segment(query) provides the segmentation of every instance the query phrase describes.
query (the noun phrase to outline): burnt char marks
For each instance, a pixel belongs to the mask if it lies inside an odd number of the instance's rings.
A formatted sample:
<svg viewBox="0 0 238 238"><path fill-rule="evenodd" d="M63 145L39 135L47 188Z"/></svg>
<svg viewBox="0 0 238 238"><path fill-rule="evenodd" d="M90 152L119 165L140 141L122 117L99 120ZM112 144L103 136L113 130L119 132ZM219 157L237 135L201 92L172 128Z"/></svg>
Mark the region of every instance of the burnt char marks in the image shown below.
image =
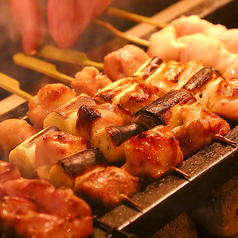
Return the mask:
<svg viewBox="0 0 238 238"><path fill-rule="evenodd" d="M86 105L82 105L78 110L78 116L76 124L76 127L77 129L82 127L86 129L84 130L86 131L90 134L91 129L93 121L101 117L101 112L98 110L97 110L90 106Z"/></svg>
<svg viewBox="0 0 238 238"><path fill-rule="evenodd" d="M123 79L116 81L112 84L105 88L95 95L96 96L96 100L100 102L99 98L103 99L104 102L112 102L115 97L131 86L135 83L137 83L137 76L135 76L133 77L123 78Z"/></svg>
<svg viewBox="0 0 238 238"><path fill-rule="evenodd" d="M191 92L195 93L199 90L209 82L212 80L223 76L217 70L209 66L205 67L200 70L194 75L191 78L183 87L183 89L187 90Z"/></svg>
<svg viewBox="0 0 238 238"><path fill-rule="evenodd" d="M143 76L142 76L144 80L145 80L157 70L163 62L163 60L162 59L158 57L154 57L148 64L145 68L144 71Z"/></svg>
<svg viewBox="0 0 238 238"><path fill-rule="evenodd" d="M59 164L67 171L71 174L72 177L76 177L81 175L87 171L98 165L102 165L106 166L107 165L107 161L101 152L98 148L91 148L83 151L68 157L62 160L58 161L58 165Z"/></svg>
<svg viewBox="0 0 238 238"><path fill-rule="evenodd" d="M134 122L140 124L140 123L148 129L153 127L157 125L167 125L167 121L169 120L172 115L171 109L176 106L182 106L188 104L190 104L196 102L196 100L188 91L184 90L175 90L167 93L167 94L160 98L154 101L154 102L138 111L134 116L133 115L132 122Z"/></svg>
<svg viewBox="0 0 238 238"><path fill-rule="evenodd" d="M110 133L113 140L115 142L116 146L119 146L128 139L139 134L143 131L144 131L143 127L135 123L130 123L126 125L112 126L105 129Z"/></svg>

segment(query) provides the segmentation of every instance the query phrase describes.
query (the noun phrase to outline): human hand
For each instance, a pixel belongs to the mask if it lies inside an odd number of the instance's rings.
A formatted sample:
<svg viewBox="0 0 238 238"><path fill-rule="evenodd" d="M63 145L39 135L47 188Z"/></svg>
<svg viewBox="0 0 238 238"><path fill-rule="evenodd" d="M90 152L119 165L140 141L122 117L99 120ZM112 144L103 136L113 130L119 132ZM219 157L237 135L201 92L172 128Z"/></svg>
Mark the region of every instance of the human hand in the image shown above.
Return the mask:
<svg viewBox="0 0 238 238"><path fill-rule="evenodd" d="M71 48L77 40L80 35L86 27L92 17L99 15L113 0L47 0L47 16L49 29L52 37L59 47L66 48ZM11 13L19 28L22 36L22 42L25 53L30 54L34 54L35 50L40 46L43 40L47 27L41 7L37 0L9 0L10 4Z"/></svg>

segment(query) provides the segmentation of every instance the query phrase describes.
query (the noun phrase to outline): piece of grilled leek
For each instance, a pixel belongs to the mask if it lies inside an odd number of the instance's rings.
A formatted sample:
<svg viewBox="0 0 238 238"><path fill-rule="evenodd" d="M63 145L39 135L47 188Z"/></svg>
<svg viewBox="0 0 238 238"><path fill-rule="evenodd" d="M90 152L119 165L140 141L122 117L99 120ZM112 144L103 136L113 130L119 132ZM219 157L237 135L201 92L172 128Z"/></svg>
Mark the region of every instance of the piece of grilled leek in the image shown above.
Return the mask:
<svg viewBox="0 0 238 238"><path fill-rule="evenodd" d="M83 93L78 96L77 97L58 108L54 111L45 117L44 122L44 128L46 128L50 126L54 126L58 127L61 131L67 132L73 135L77 135L76 128L76 124L77 118L78 108L83 105L95 105L96 103L94 99L87 95Z"/></svg>
<svg viewBox="0 0 238 238"><path fill-rule="evenodd" d="M191 77L189 80L182 88L188 91L193 95L194 95L197 100L204 105L209 108L210 99L212 95L217 87L218 84L224 79L220 73L215 69L209 66L205 66L207 67L204 67Z"/></svg>
<svg viewBox="0 0 238 238"><path fill-rule="evenodd" d="M109 163L117 163L124 162L125 158L124 151L124 142L130 138L137 135L143 131L144 130L140 125L133 123L132 123L124 125L107 127L108 128L103 128L99 130L94 133L91 139L91 146L96 147L98 147L102 152Z"/></svg>
<svg viewBox="0 0 238 238"><path fill-rule="evenodd" d="M182 124L181 109L183 106L192 104L196 102L196 100L188 91L184 90L175 90L169 92L162 97L156 100L152 103L136 112L132 118L132 122L142 126L148 130L153 128L158 125L167 125L172 129Z"/></svg>
<svg viewBox="0 0 238 238"><path fill-rule="evenodd" d="M27 178L35 178L36 176L34 169L35 161L35 144L37 140L45 134L52 131L56 131L60 130L56 127L47 127L41 131L26 140L11 151L9 155L9 162L12 164L16 165L20 172L22 177Z"/></svg>
<svg viewBox="0 0 238 238"><path fill-rule="evenodd" d="M80 190L80 184L92 173L104 169L107 165L107 161L101 151L97 148L91 148L68 157L61 160L51 167L50 171L49 176L50 181L54 186L59 187L63 186L71 188L75 191Z"/></svg>

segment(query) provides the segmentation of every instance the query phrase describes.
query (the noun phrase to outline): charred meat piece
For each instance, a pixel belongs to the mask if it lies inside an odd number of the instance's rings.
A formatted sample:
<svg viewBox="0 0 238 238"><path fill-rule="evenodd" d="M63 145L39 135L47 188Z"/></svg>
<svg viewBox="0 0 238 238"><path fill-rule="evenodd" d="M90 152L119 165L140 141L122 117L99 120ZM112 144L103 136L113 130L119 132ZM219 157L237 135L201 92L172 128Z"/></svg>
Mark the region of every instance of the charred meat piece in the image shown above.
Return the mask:
<svg viewBox="0 0 238 238"><path fill-rule="evenodd" d="M43 237L89 237L92 233L92 215L90 207L81 199L75 196L71 189L55 189L50 183L45 180L31 179L33 180L23 179L20 175L20 173L16 167L6 162L2 161L0 163L0 227L1 231L12 237Z"/></svg>
<svg viewBox="0 0 238 238"><path fill-rule="evenodd" d="M68 133L59 131L55 131L47 133L38 139L35 144L36 145L35 150L35 160L33 166L34 166L34 170L38 177L42 179L49 179L49 171L52 165L54 165L58 160L62 159L71 155L87 149L87 144L86 140L82 137L74 136Z"/></svg>
<svg viewBox="0 0 238 238"><path fill-rule="evenodd" d="M20 178L21 179L10 180L1 185L1 189L5 191L5 195L1 197L0 218L3 222L4 225L3 230L6 232L10 230L14 230L17 237L30 237L34 236L41 237L67 237L87 237L92 234L92 219L90 207L81 199L75 196L70 189L56 189L46 181L42 180L28 180Z"/></svg>
<svg viewBox="0 0 238 238"><path fill-rule="evenodd" d="M185 159L189 157L204 147L210 144L216 135L220 135L224 136L230 131L230 127L228 123L217 115L218 114L213 113L200 103L195 103L195 104L187 106L181 109L181 114L183 122L183 125L177 127L173 129L176 138L179 142Z"/></svg>
<svg viewBox="0 0 238 238"><path fill-rule="evenodd" d="M102 204L107 207L112 207L117 205L121 203L125 200L125 197L130 197L139 191L139 179L129 174L125 169L112 166L107 166L104 170L91 174L82 184L80 188L80 192L89 199L92 199Z"/></svg>
<svg viewBox="0 0 238 238"><path fill-rule="evenodd" d="M82 93L84 93L90 96L94 96L94 94L95 94L103 88L113 82L104 74L105 75L100 74L99 70L93 67L88 67L90 66L82 68L82 71L78 72L75 76L75 78L70 85L72 87L71 88L75 89L75 92L79 95Z"/></svg>
<svg viewBox="0 0 238 238"><path fill-rule="evenodd" d="M123 167L132 175L151 179L157 179L166 173L174 170L174 168L183 162L183 155L178 142L175 137L172 131L166 126L158 126L150 130L143 132L139 135L130 139L126 143L125 148L126 162Z"/></svg>
<svg viewBox="0 0 238 238"><path fill-rule="evenodd" d="M30 119L31 123L35 125L35 127L39 130L43 128L43 122L46 116L51 112L65 103L71 100L76 97L76 93L68 87L63 84L59 83L55 84L48 84L41 88L35 96L30 100L28 104L29 110L27 113L27 117Z"/></svg>

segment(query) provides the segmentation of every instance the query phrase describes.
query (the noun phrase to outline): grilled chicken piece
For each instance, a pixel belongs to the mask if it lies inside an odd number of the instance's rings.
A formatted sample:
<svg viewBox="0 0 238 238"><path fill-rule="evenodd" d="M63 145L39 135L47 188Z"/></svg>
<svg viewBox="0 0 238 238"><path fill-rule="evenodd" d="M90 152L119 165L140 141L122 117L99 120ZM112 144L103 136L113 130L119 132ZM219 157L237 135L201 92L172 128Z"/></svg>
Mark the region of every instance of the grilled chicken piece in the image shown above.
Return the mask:
<svg viewBox="0 0 238 238"><path fill-rule="evenodd" d="M225 44L228 50L232 53L238 54L237 39L238 41L238 30L236 29L229 29L229 30L224 26L220 24L215 24L217 25L212 24L212 23L200 18L198 15L192 15L190 16L183 16L171 22L171 25L174 26L179 37L181 36L194 34L197 33L201 33L205 35L211 36L220 40Z"/></svg>
<svg viewBox="0 0 238 238"><path fill-rule="evenodd" d="M134 75L139 75L145 79L145 83L150 83L158 88L161 92L160 96L162 96L162 92L166 93L172 90L176 90L181 89L183 85L187 83L187 81L203 67L201 61L192 61L185 63L177 62L173 60L166 63L162 61L163 60L157 57L155 57L149 61L141 67Z"/></svg>
<svg viewBox="0 0 238 238"><path fill-rule="evenodd" d="M66 85L59 83L55 84L48 84L42 87L34 97L30 100L28 104L29 110L27 113L27 116L30 120L33 125L39 130L43 128L43 122L46 116L54 110L62 105L76 97L76 93L68 87Z"/></svg>
<svg viewBox="0 0 238 238"><path fill-rule="evenodd" d="M118 98L119 98L123 95L128 91L129 91L139 83L143 83L144 80L140 77L127 77L122 79L121 79L114 82L107 86L99 92L94 95L95 100L100 103L113 103L113 101L118 101L117 97Z"/></svg>
<svg viewBox="0 0 238 238"><path fill-rule="evenodd" d="M228 51L224 43L216 38L212 37L199 33L194 34L190 35L186 35L179 37L175 29L171 24L160 31L151 35L150 40L150 45L148 51L149 56L152 57L159 55L161 59L167 62L171 60L175 60L181 62L188 62L192 60L199 60L206 66L210 66L217 69L223 74L227 71L226 70L236 63L238 59L238 55L232 53Z"/></svg>
<svg viewBox="0 0 238 238"><path fill-rule="evenodd" d="M100 74L99 70L93 67L88 67L90 66L82 68L82 71L78 72L75 76L75 78L70 85L72 89L73 88L76 92L78 96L79 95L82 93L84 93L90 96L94 96L94 94L95 94L103 88L112 82L109 78L105 75Z"/></svg>
<svg viewBox="0 0 238 238"><path fill-rule="evenodd" d="M0 185L3 196L1 196L0 218L3 222L3 229L6 233L10 230L14 230L16 234L16 237L57 237L89 237L92 233L92 219L90 207L81 199L74 195L71 189L56 189L46 181L42 180L30 180L19 178L21 179L10 180Z"/></svg>
<svg viewBox="0 0 238 238"><path fill-rule="evenodd" d="M96 105L85 105L81 106L78 110L76 126L76 130L77 135L83 136L85 139L90 140L93 134L98 130L109 126L126 124L127 123L131 120L131 114L120 106L119 105L115 105L108 103L104 103L106 104Z"/></svg>
<svg viewBox="0 0 238 238"><path fill-rule="evenodd" d="M130 111L131 115L134 115L138 110L147 105L151 103L155 100L161 96L160 91L157 87L149 83L140 83L126 92L121 97L114 101L113 100L113 104L117 104L122 105L122 106Z"/></svg>
<svg viewBox="0 0 238 238"><path fill-rule="evenodd" d="M57 162L62 159L71 155L87 149L87 145L86 140L82 137L77 137L65 132L57 131L47 133L38 139L35 143L36 147L35 148L35 161L34 168L35 172L39 178L44 179L49 179L49 172L51 167Z"/></svg>
<svg viewBox="0 0 238 238"><path fill-rule="evenodd" d="M230 127L228 123L224 120L220 118L217 114L213 113L209 110L203 105L199 103L195 103L187 106L181 109L181 114L183 122L183 125L174 128L173 131L177 140L179 141L184 157L185 158L189 157L211 143L216 134L224 136L230 131Z"/></svg>
<svg viewBox="0 0 238 238"><path fill-rule="evenodd" d="M135 72L145 61L149 59L149 56L140 48L134 45L128 44L130 45L126 45L118 50L111 53L104 57L104 68L103 70L106 75L113 81L127 77L132 76Z"/></svg>
<svg viewBox="0 0 238 238"><path fill-rule="evenodd" d="M166 126L157 126L150 130L142 132L141 134L137 136L132 138L126 142L125 148L126 162L123 167L131 174L134 176L138 176L148 178L157 179L166 173L172 171L177 166L183 162L183 155L181 150L179 146L179 142L175 138L173 132Z"/></svg>
<svg viewBox="0 0 238 238"><path fill-rule="evenodd" d="M117 205L124 201L126 197L130 197L139 191L139 179L129 174L125 169L112 166L107 166L104 170L91 174L82 184L80 188L80 192L85 196L90 199L91 198L101 203L107 207L112 207Z"/></svg>
<svg viewBox="0 0 238 238"><path fill-rule="evenodd" d="M11 180L21 178L20 172L17 168L17 167L12 164L9 163L4 161L0 161L0 184L1 184L9 180Z"/></svg>
<svg viewBox="0 0 238 238"><path fill-rule="evenodd" d="M12 150L28 138L32 136L35 132L31 125L28 124L27 121L20 119L9 119L2 121L0 124L0 156L2 160L8 161L10 151Z"/></svg>
<svg viewBox="0 0 238 238"><path fill-rule="evenodd" d="M149 83L145 83L141 77L133 77L129 78L124 78L113 83L109 85L102 90L93 97L99 102L102 103L108 102L116 105L120 105L124 108L128 109L131 114L132 115L141 108L147 105L156 99L164 94L155 86Z"/></svg>
<svg viewBox="0 0 238 238"><path fill-rule="evenodd" d="M224 80L220 82L211 97L209 105L209 109L215 113L216 113L225 118L236 120L238 119L238 107L237 103L238 99L238 79L234 78Z"/></svg>

